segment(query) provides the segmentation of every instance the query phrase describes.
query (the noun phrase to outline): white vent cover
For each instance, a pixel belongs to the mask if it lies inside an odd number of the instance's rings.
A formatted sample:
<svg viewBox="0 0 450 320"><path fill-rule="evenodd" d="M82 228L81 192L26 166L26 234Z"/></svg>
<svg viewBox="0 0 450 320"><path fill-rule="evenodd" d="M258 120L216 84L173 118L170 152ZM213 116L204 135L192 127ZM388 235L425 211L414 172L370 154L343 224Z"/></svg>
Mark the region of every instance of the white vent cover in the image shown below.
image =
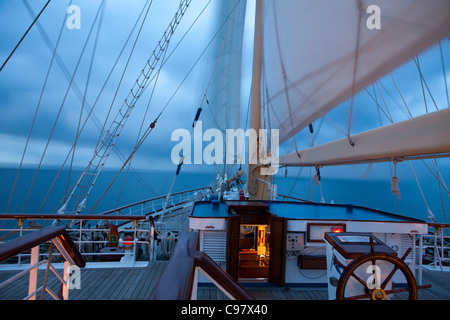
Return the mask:
<svg viewBox="0 0 450 320"><path fill-rule="evenodd" d="M226 243L227 235L226 231L202 231L201 236L201 250L204 252L216 262L226 262Z"/></svg>
<svg viewBox="0 0 450 320"><path fill-rule="evenodd" d="M414 235L406 234L404 234L403 237L403 251L399 257L402 257L410 247L411 248L414 250L414 239L415 239ZM405 262L412 262L412 250L409 255L406 257Z"/></svg>

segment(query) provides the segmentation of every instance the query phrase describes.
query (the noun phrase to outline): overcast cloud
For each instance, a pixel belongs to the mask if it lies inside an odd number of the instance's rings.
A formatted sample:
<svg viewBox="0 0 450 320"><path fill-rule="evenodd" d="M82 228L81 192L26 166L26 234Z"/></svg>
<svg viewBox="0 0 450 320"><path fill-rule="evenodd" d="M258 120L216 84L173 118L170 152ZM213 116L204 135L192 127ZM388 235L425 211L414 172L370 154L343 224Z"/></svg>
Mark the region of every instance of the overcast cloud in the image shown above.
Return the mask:
<svg viewBox="0 0 450 320"><path fill-rule="evenodd" d="M67 154L75 138L91 57L98 28L96 24L66 99L63 100L69 85L69 81L88 35L101 1L79 1L71 1L81 9L81 29L70 30L65 23L65 13L70 1L53 1L19 47L0 75L1 116L0 121L0 163L4 166L17 166L20 161L33 118L51 61L52 51L44 40L47 34L53 47L56 43L62 26L62 35L55 60L52 66L39 109L24 162L25 165L36 165L39 161L60 107L65 102L44 160L44 165L58 165ZM135 0L131 1L107 1L104 13L85 102L90 108L94 103L102 86L146 1ZM208 53L175 96L158 122L156 128L136 157L134 165L143 168L150 168L149 160L159 157L166 160L159 163L159 168L170 167L170 135L174 127L189 127L201 100L203 87L202 65L208 60ZM160 73L143 129L153 121L169 100L207 44L213 33L210 19L215 9L212 3L186 37ZM178 1L154 1L116 98L110 121L129 92L177 9ZM140 21L113 74L95 107L93 116L89 120L78 142L75 165L84 167L92 155L93 147L97 141L101 127L111 104L139 27ZM33 20L24 1L1 1L0 6L1 35L0 44L0 57L3 62ZM118 149L127 157L135 144L152 90L151 84L139 101L118 141ZM193 1L171 42L169 53L206 4L206 1ZM46 1L30 1L29 4L35 15L39 12ZM115 157L107 162L110 167L117 167L121 162ZM87 115L87 108L83 113L82 123Z"/></svg>
<svg viewBox="0 0 450 320"><path fill-rule="evenodd" d="M0 165L18 167L53 54L44 38L44 31L50 40L51 46L55 45L62 26L62 36L42 99L24 162L26 166L34 166L39 162L65 94L72 74L101 2L89 0L58 0L51 3L0 74ZM156 127L134 158L133 165L140 169L163 169L172 170L174 166L170 159L170 152L175 143L170 141L171 132L177 128L189 129L196 111L202 100L208 75L211 71L212 51L209 51L175 96L158 122ZM106 78L146 1L142 0L123 1L107 1L105 8L93 68L86 96L86 104L92 107ZM212 1L206 10L161 72L144 125L144 129L152 122L167 103L207 44L216 30L217 25L212 19L217 12L217 1ZM70 89L43 163L50 166L62 164L75 138L95 38L98 30L96 23L82 61ZM124 100L172 17L178 5L178 1L154 1L114 104L113 116ZM78 142L75 162L75 166L84 167L90 159L102 125L110 106L137 31L133 35L107 85L95 107L94 115L89 120ZM34 19L24 3L29 3L35 16L47 1L6 0L0 2L0 62L4 60ZM405 93L404 97L415 115L424 113L422 93L416 69L409 63L393 73ZM442 78L442 71L438 46L421 56L421 64L430 87L435 88L433 94L438 104L445 107L447 103ZM151 85L137 105L118 141L117 148L127 158L135 143L152 89ZM366 106L375 104L365 91L356 97L353 133L380 126L376 108ZM207 1L194 0L175 35L170 47L172 49L203 8ZM70 30L66 25L65 12L71 2L81 8L81 30ZM329 121L325 121L317 144L343 136ZM328 116L334 121L346 125L348 101ZM300 133L298 141L300 147L307 147L310 142L309 133ZM249 57L244 58L245 79L244 88L249 88ZM249 23L244 47L247 53L251 50L251 25ZM443 43L445 64L450 66L449 43L446 39ZM397 121L407 119L400 108L392 108L393 116ZM108 161L108 167L121 167L121 162L115 153ZM387 77L381 81L395 95L395 87ZM288 142L281 148L281 153L293 152L292 143ZM247 106L248 92L242 92L243 106ZM83 121L87 113L86 109L83 113Z"/></svg>

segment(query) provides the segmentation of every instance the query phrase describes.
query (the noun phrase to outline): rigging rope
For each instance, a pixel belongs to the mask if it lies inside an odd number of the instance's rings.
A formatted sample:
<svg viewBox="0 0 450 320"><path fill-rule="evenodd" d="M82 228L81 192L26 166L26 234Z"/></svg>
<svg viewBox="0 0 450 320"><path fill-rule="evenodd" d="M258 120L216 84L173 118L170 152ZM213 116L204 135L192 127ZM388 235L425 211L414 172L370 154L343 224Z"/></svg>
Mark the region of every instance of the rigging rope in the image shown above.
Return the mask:
<svg viewBox="0 0 450 320"><path fill-rule="evenodd" d="M14 181L10 197L7 204L6 213L8 212L14 195L17 183L22 167L24 159L28 146L30 139L34 126L39 109L42 98L50 73L56 54L57 49L61 38L62 32L64 28L65 22L65 18L64 18L61 26L56 44L54 50L52 50L52 56L50 64L45 78L43 87L41 93L33 118L27 138L24 149ZM26 1L23 1L29 11L31 9ZM37 21L37 16L34 20ZM39 22L37 25L39 29Z"/></svg>
<svg viewBox="0 0 450 320"><path fill-rule="evenodd" d="M438 183L439 191L440 195L441 205L442 206L444 222L447 222L445 209L444 202L442 192L441 183L440 179L437 179ZM432 159L434 160L432 161L434 165L436 170L436 174L442 179L442 177L437 167L437 164L436 159ZM447 192L449 192L448 191L443 180L442 181L443 185L445 188Z"/></svg>
<svg viewBox="0 0 450 320"><path fill-rule="evenodd" d="M393 81L396 87L398 92L401 97L404 104L408 112L410 118L412 118L412 115L410 110L403 96L403 95L400 90L398 85L397 84L396 80L394 78L392 73L390 73L391 78Z"/></svg>
<svg viewBox="0 0 450 320"><path fill-rule="evenodd" d="M108 122L108 120L112 110L120 88L126 73L137 43L149 12L153 2L153 0L149 3L147 0L148 7L137 34L131 50L129 54L123 71L115 92L106 117L103 124L97 143L96 150L103 141L102 139L104 132L105 128ZM136 85L139 79L138 79L131 90L131 94ZM111 125L110 130L112 126L116 120L118 115L116 117ZM145 66L141 73L144 74ZM125 99L125 103L130 95ZM119 113L122 112L120 108ZM123 104L121 108L124 106Z"/></svg>
<svg viewBox="0 0 450 320"><path fill-rule="evenodd" d="M109 155L137 102L148 86L150 81L151 76L157 65L158 65L162 55L166 52L171 38L180 23L183 16L190 4L191 0L181 0L177 12L159 41L155 49L145 65L125 100L108 129L99 143L90 162L79 178L77 184L65 203L58 212L63 213L65 212L71 198L75 198L74 193L78 190L82 191L83 186L79 185L83 177L90 174L93 178L92 182L78 199L83 197L83 201L88 197L97 179L99 174L104 166ZM135 151L134 151L125 164L130 160ZM82 207L75 210L79 212Z"/></svg>
<svg viewBox="0 0 450 320"><path fill-rule="evenodd" d="M294 131L294 128L292 116L292 112L290 100L289 95L289 91L287 90L288 86L288 81L286 71L282 57L281 52L281 48L279 38L278 26L276 10L276 6L274 4L273 9L273 10L276 38L277 42L278 54L280 58L280 62L284 84L285 89L286 87L285 93L289 114L290 121L291 127L291 132L293 140L293 143L295 147L295 150L299 158L301 157L298 148L297 149L296 135Z"/></svg>
<svg viewBox="0 0 450 320"><path fill-rule="evenodd" d="M55 128L65 104L66 99L70 90L74 78L77 72L81 62L83 56L91 35L94 27L98 18L103 2L100 5L96 15L93 23L91 27L87 38L81 52L71 79L60 107L58 113L51 130L50 135L48 139L42 155L28 192L21 211L23 213L29 198L41 166L49 145L54 133Z"/></svg>
<svg viewBox="0 0 450 320"><path fill-rule="evenodd" d="M377 107L378 114L381 127L383 124L381 118L380 111L382 111L385 116L391 121L390 119L384 110L379 103L378 100L376 93L375 85L373 84L372 83L374 94L374 96L369 92L367 88L365 90L375 103L376 103Z"/></svg>
<svg viewBox="0 0 450 320"><path fill-rule="evenodd" d="M51 0L48 0L47 2L29 27L26 31L25 33L14 48L2 65L0 68L0 72L1 72L14 53L22 42L26 36L32 28L39 18L44 11L47 7Z"/></svg>
<svg viewBox="0 0 450 320"><path fill-rule="evenodd" d="M218 34L219 30L214 36L200 55L178 87L172 95L169 100L160 112L156 118L148 127L145 132L141 135L139 142L135 146L129 157L125 160L123 166L121 167L116 175L109 184L108 186L90 211L91 214L96 207L97 207L119 175L128 163L132 159L134 155L144 142L154 128L156 123L160 117L166 109L176 94L183 84L206 51L213 41ZM182 38L177 44L174 48L177 48L186 35L193 26L197 21L211 1L209 1L194 21ZM162 68L170 57L173 52L172 51L167 58L161 62L160 70ZM218 29L221 29L224 24Z"/></svg>
<svg viewBox="0 0 450 320"><path fill-rule="evenodd" d="M446 185L440 172L437 167L436 160L437 159L431 159L433 160L432 162L436 170L436 176L433 172L428 166L423 159L422 162L430 172L433 176L438 182L441 188L442 187L443 187L447 194L450 196L450 192Z"/></svg>
<svg viewBox="0 0 450 320"><path fill-rule="evenodd" d="M124 44L109 73L92 106L92 108L86 100L86 106L89 112L73 144L59 170L38 211L40 213L47 199L60 175L74 147L75 143L81 134L91 116L93 117L94 123L101 132L101 124L94 112L94 110L103 92L121 57L127 46L129 41L141 18L148 3L148 1L143 7L137 19ZM66 77L69 82L70 80L70 75L65 65L56 52L56 59L63 73ZM73 85L74 90L81 103L83 100L83 96L74 80ZM43 36L46 41L48 48L53 48L44 30L40 28L39 23L37 25ZM125 158L117 146L113 150L123 163ZM142 185L156 195L156 194L142 179L139 180ZM65 201L66 195L64 197L57 206L58 207ZM133 168L132 170L133 174L138 178L137 174ZM75 186L75 182L71 187L72 188Z"/></svg>
<svg viewBox="0 0 450 320"><path fill-rule="evenodd" d="M121 83L124 75L127 68L138 39L145 22L149 11L153 1L151 1L149 5L145 15L137 36L134 43L128 60L121 79L115 95L112 104L113 104ZM136 144L138 143L139 136L142 130L147 115L152 95L153 97L153 92L157 82L157 80L155 80L152 93L150 98L143 118L141 124L137 139ZM116 209L120 200L124 185L129 171L131 166L131 159L128 164L126 174L123 181L122 187L117 198L116 205ZM162 68L162 64L157 73L158 78ZM164 53L163 62L166 53ZM107 120L106 118L105 123L105 125ZM103 128L101 133L102 135L103 130Z"/></svg>
<svg viewBox="0 0 450 320"><path fill-rule="evenodd" d="M160 73L162 68L169 59L192 28L203 13L209 5L212 0L209 0L207 4L204 7L196 18L181 38L175 46L170 53L167 58L163 58L162 60L160 69L158 71L156 76L154 76L155 80L151 95L147 104L147 107L143 117L137 138L135 145L138 145L140 137L147 115L152 99ZM127 178L130 167L131 167L132 159L129 162L122 185L122 186L117 199L116 206L117 208ZM158 119L157 119L152 123L156 123Z"/></svg>
<svg viewBox="0 0 450 320"><path fill-rule="evenodd" d="M214 75L226 41L227 41L228 35L230 31L234 21L234 17L237 11L237 9L241 1L239 0L232 10L233 17L229 23L225 37L223 39L222 44L217 57L209 80L204 93L200 106L197 110L192 126L190 133L190 137L192 136L193 132L198 121L202 110L203 103L208 100L206 99L207 93L211 84ZM171 196L171 193L181 169L184 159L184 155L182 155L179 162L175 176L172 182L172 184L166 197L166 201L162 210L161 221L163 220L166 209ZM231 14L230 14L225 21L227 21ZM221 26L219 30L223 27Z"/></svg>
<svg viewBox="0 0 450 320"><path fill-rule="evenodd" d="M357 28L357 34L355 52L354 67L353 71L352 92L351 103L350 107L349 120L347 136L349 142L352 147L354 143L350 136L354 104L354 98L356 91L356 79L358 63L359 49L361 37L360 38L361 30L361 23L363 12L363 8L361 0L357 0L357 5L359 13L358 17Z"/></svg>
<svg viewBox="0 0 450 320"><path fill-rule="evenodd" d="M429 207L425 197L421 188L419 182L417 178L414 170L412 166L411 161L408 160L408 162L410 166L416 182L419 188L419 190L421 194L427 209L428 216L428 220L431 222L436 222L435 216L434 215L431 211Z"/></svg>
<svg viewBox="0 0 450 320"><path fill-rule="evenodd" d="M440 51L442 68L443 72L443 76L445 84L445 90L447 101L447 107L450 107L449 93L448 90L447 79L445 70L444 57L443 53L442 42L439 42Z"/></svg>
<svg viewBox="0 0 450 320"><path fill-rule="evenodd" d="M421 70L421 69L418 56L417 55L414 59L414 61L416 65L420 75L422 90L424 101L425 105L426 113L429 113L427 105L425 93L424 88L424 84L429 94L436 109L436 110L440 110L439 109L427 83Z"/></svg>
<svg viewBox="0 0 450 320"><path fill-rule="evenodd" d="M65 194L67 194L69 186L71 173L76 150L77 142L78 138L80 134L80 128L82 120L83 111L85 107L87 94L93 67L94 58L96 53L97 46L103 19L103 16L105 8L105 2L102 2L102 11L99 22L95 42L94 40L94 45L88 71L88 73L84 92L83 99L81 105L79 118L78 119L75 142L74 143L72 155L70 164L66 186L66 190Z"/></svg>

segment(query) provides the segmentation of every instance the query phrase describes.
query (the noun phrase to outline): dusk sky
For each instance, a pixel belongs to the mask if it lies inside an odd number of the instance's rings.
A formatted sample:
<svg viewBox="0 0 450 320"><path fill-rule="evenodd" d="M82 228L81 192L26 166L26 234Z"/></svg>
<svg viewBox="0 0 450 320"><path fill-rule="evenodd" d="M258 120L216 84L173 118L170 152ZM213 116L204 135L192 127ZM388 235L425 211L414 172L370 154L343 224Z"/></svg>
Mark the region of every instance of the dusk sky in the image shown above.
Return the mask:
<svg viewBox="0 0 450 320"><path fill-rule="evenodd" d="M28 166L38 163L67 90L70 79L94 20L101 1L74 1L81 10L81 29L70 30L65 23L65 12L70 1L53 1L39 19L39 24L35 25L1 73L0 82L2 116L0 120L0 144L2 149L0 163L4 166L17 166L20 161L33 118L51 61L52 51L43 39L42 29L50 40L53 47L56 43L62 26L62 34L56 57L52 66L39 109L24 163ZM86 96L85 104L92 106L139 15L147 1L107 1ZM135 167L148 168L155 158L170 156L170 134L174 128L189 128L202 97L203 85L202 66L209 55L205 55L169 105L142 150L134 160ZM169 100L212 36L210 18L214 9L212 3L180 45L160 74L144 126L144 130L152 122ZM47 165L60 165L74 140L89 71L89 67L98 28L97 21L65 102L43 163ZM114 103L111 120L126 97L176 11L177 5L176 1L167 2L155 1L152 5ZM85 166L90 159L102 125L111 104L135 38L142 22L141 18L113 74L95 107L94 114L87 123L78 143L75 162L76 166ZM0 8L2 31L0 46L0 55L4 60L33 20L23 1L1 1ZM127 157L136 140L152 89L151 85L139 101L118 141L118 148ZM169 53L208 2L193 1L174 37L169 48ZM31 1L30 5L36 15L46 1ZM117 157L113 155L108 161L108 167L118 167ZM68 71L68 79L61 70L62 64ZM82 118L84 120L88 112L84 110Z"/></svg>
<svg viewBox="0 0 450 320"><path fill-rule="evenodd" d="M43 166L59 166L65 158L75 137L97 31L99 35L84 105L93 105L108 74L137 18L148 2L143 0L123 1L107 1L102 15L101 1L52 1L0 74L1 107L0 128L0 165L4 167L17 167L20 162L36 109L40 105L23 164L27 167L35 167L39 162L61 105L62 111L43 161ZM189 129L196 111L201 102L214 60L212 45L171 101L172 95L211 39L217 28L217 1L213 0L174 53L160 73L144 125L144 129L153 121L166 104L170 101L157 125L133 159L133 166L138 169L156 169L173 170L175 166L170 160L170 151L176 143L169 140L172 131L178 128ZM178 1L154 1L114 103L113 116L124 100L172 17L178 5ZM83 168L90 159L102 125L111 103L141 22L141 18L106 87L95 106L94 114L89 120L77 144L74 166ZM6 0L0 2L0 22L1 26L0 57L3 62L47 1ZM413 62L409 62L392 72L414 116L425 113L419 75ZM419 57L422 70L438 106L447 107L447 101L439 46L435 46ZM151 85L139 101L118 141L117 147L126 158L136 141L152 90ZM380 126L380 122L375 104L366 91L356 95L352 129L355 133ZM255 1L249 1L248 18L244 48L244 80L242 96L242 115L245 119L250 83L253 7ZM323 124L317 143L343 137L336 125L346 128L348 101L329 114ZM389 75L378 82L394 119L398 121L407 119L404 110L397 105L402 101ZM194 0L177 30L169 48L169 53L208 2ZM66 11L71 3L80 7L81 25L80 30L68 29ZM98 11L99 14L79 67L68 92L69 81ZM332 175L344 172L365 171L367 165L350 168L324 168ZM450 48L448 39L443 39L442 45L447 77L450 63ZM53 48L62 29L61 38L44 92L43 88L52 57ZM306 130L298 135L297 141L300 147L307 147L311 139ZM107 168L120 167L121 162L114 153L107 162ZM288 142L281 148L281 153L292 152L292 143ZM388 172L388 165L373 165L382 172ZM429 110L435 110L431 98L427 95ZM86 108L82 116L82 123L88 113ZM97 23L101 18L102 22L100 30ZM385 117L382 124L388 124ZM38 103L42 92L42 102Z"/></svg>

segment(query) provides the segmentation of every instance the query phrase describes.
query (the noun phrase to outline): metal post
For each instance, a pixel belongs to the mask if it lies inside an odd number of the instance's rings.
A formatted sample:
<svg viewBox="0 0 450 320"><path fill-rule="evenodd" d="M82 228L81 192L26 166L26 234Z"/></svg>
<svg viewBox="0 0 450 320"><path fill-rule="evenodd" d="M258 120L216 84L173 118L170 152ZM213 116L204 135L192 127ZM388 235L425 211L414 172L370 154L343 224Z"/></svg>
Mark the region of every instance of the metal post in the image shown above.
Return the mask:
<svg viewBox="0 0 450 320"><path fill-rule="evenodd" d="M198 275L199 267L195 267L194 273L193 284L191 290L191 300L197 300L198 284Z"/></svg>
<svg viewBox="0 0 450 320"><path fill-rule="evenodd" d="M155 232L153 225L151 225L150 230L150 260L156 261L156 252L154 240L154 230Z"/></svg>
<svg viewBox="0 0 450 320"><path fill-rule="evenodd" d="M138 222L137 220L133 220L134 231L133 242L133 266L136 261L137 256L136 251L137 253L137 228Z"/></svg>
<svg viewBox="0 0 450 320"><path fill-rule="evenodd" d="M32 293L36 293L37 284L38 266L37 264L39 259L39 246L37 246L31 249L30 266L36 265L36 267L30 270L29 279L29 284L28 295L32 294ZM29 300L36 300L36 294L33 294L34 295L30 296Z"/></svg>
<svg viewBox="0 0 450 320"><path fill-rule="evenodd" d="M443 267L441 258L439 254L438 246L437 245L438 233L442 232L440 227L436 227L435 229L434 236L434 254L435 270L437 266L437 262L438 264L439 262L440 270L443 271Z"/></svg>
<svg viewBox="0 0 450 320"><path fill-rule="evenodd" d="M417 251L416 244L416 237L414 234L413 236L412 252L412 256L413 272L414 276L416 276L417 266L416 262L417 258L416 249Z"/></svg>
<svg viewBox="0 0 450 320"><path fill-rule="evenodd" d="M62 295L64 300L68 300L69 298L69 293L68 282L70 275L70 264L67 260L64 262L64 266L63 281L64 279L63 286Z"/></svg>
<svg viewBox="0 0 450 320"><path fill-rule="evenodd" d="M422 285L422 276L423 252L423 234L420 234L419 237L419 266L418 283L420 285Z"/></svg>
<svg viewBox="0 0 450 320"><path fill-rule="evenodd" d="M18 221L18 225L20 228L20 230L19 234L21 238L23 234L23 228L24 220L23 218L19 218ZM18 263L20 266L22 258L22 254L19 254L18 257Z"/></svg>

